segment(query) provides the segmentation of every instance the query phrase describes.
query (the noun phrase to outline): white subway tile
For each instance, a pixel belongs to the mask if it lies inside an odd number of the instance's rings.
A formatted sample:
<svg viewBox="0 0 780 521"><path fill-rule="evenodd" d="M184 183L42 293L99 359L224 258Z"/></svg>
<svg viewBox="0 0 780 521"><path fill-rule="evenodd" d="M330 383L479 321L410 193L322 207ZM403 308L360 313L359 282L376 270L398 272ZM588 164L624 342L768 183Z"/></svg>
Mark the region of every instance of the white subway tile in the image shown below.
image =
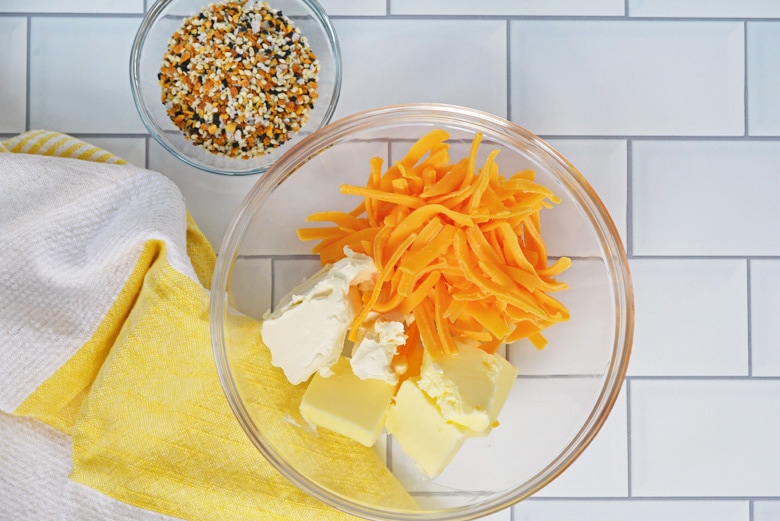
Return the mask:
<svg viewBox="0 0 780 521"><path fill-rule="evenodd" d="M420 508L431 510L442 508L453 508L461 506L465 503L469 503L469 499L476 499L474 495L465 495L461 496L457 495L438 495L434 496L420 495L415 495L414 498ZM512 521L512 507L479 518L479 521Z"/></svg>
<svg viewBox="0 0 780 521"><path fill-rule="evenodd" d="M780 501L776 500L767 500L765 501L755 501L753 508L753 517L750 521L775 521L780 518Z"/></svg>
<svg viewBox="0 0 780 521"><path fill-rule="evenodd" d="M681 259L632 259L631 270L635 294L636 319L633 347L629 369L629 375L662 376L748 375L747 314L747 269L745 260Z"/></svg>
<svg viewBox="0 0 780 521"><path fill-rule="evenodd" d="M479 495L493 493L521 483L541 470L568 445L584 422L601 389L601 379L584 377L554 378L521 378L517 380L499 417L500 425L487 436L468 438L449 466L433 481L421 477L414 465L393 439L392 449L392 471L411 492L473 492ZM599 436L605 438L602 444L595 440L587 450L593 452L592 456L583 460L581 469L570 468L573 478L567 481L560 475L561 484L557 486L558 494L574 495L591 494L607 496L626 493L625 433L626 419L620 405L615 405L613 425L604 426ZM597 473L599 478L586 483L575 477L580 471L579 477Z"/></svg>
<svg viewBox="0 0 780 521"><path fill-rule="evenodd" d="M248 234L243 254L273 255L310 254L317 241L300 241L296 229L307 226L306 217L315 212L333 210L351 211L362 200L358 197L339 193L341 183L365 185L370 169L369 160L375 156L387 159L387 144L380 141L367 142L356 142L334 149L327 149L321 152L275 190L255 216L264 225L254 228L257 233ZM233 213L239 208L236 203ZM258 233L264 229L268 233Z"/></svg>
<svg viewBox="0 0 780 521"><path fill-rule="evenodd" d="M83 138L84 140L111 153L120 158L138 167L145 168L146 162L146 138L125 138L100 136L96 137Z"/></svg>
<svg viewBox="0 0 780 521"><path fill-rule="evenodd" d="M258 175L242 176L225 176L208 173L187 165L172 155L154 141L150 139L148 163L150 170L162 173L176 183L184 197L186 207L214 249L218 251L228 227L246 195L257 180ZM251 253L242 251L242 254Z"/></svg>
<svg viewBox="0 0 780 521"><path fill-rule="evenodd" d="M235 307L239 312L259 320L272 306L272 290L273 286L271 260L264 258L254 258L238 257L235 262L231 276L231 300L230 305Z"/></svg>
<svg viewBox="0 0 780 521"><path fill-rule="evenodd" d="M748 501L686 500L643 500L639 499L613 500L557 500L541 501L530 499L515 505L513 521L546 521L554 519L556 521L622 521L631 520L654 521L687 521L696 520L719 521L750 521ZM753 521L761 521L757 518Z"/></svg>
<svg viewBox="0 0 780 521"><path fill-rule="evenodd" d="M622 497L628 495L627 407L625 393L622 389L606 421L592 442L572 465L551 483L533 497Z"/></svg>
<svg viewBox="0 0 780 521"><path fill-rule="evenodd" d="M520 2L509 0L484 0L480 2L475 2L471 0L390 0L390 14L417 15L489 15L500 16L504 15L557 16L622 16L624 12L624 0L592 0L585 2L574 0L527 0Z"/></svg>
<svg viewBox="0 0 780 521"><path fill-rule="evenodd" d="M747 26L747 78L748 116L748 133L756 136L771 135L780 135L780 98L778 94L780 90L780 69L777 65L780 60L780 22L749 22ZM780 3L775 4L780 10Z"/></svg>
<svg viewBox="0 0 780 521"><path fill-rule="evenodd" d="M321 0L320 3L329 16L381 16L386 14L387 10L386 0L364 0L357 2L350 0Z"/></svg>
<svg viewBox="0 0 780 521"><path fill-rule="evenodd" d="M585 140L551 139L549 143L578 169L592 187L610 214L625 246L626 242L627 164L626 142L622 140Z"/></svg>
<svg viewBox="0 0 780 521"><path fill-rule="evenodd" d="M780 143L773 141L638 141L633 144L633 254L639 255L780 255L780 209L775 195L780 192L780 180L775 167L780 161Z"/></svg>
<svg viewBox="0 0 780 521"><path fill-rule="evenodd" d="M538 350L527 339L510 344L507 349L508 360L524 375L601 375L606 370L613 348L616 325L612 301L613 291L609 279L609 273L605 264L597 259L574 259L570 268L557 278L569 284L570 288L552 295L569 309L571 317L568 321L553 325L542 332L549 342L544 349Z"/></svg>
<svg viewBox="0 0 780 521"><path fill-rule="evenodd" d="M0 64L0 118L0 132L15 133L22 133L25 129L26 107L27 40L27 22L25 18L2 18L0 22L0 48L4 54Z"/></svg>
<svg viewBox="0 0 780 521"><path fill-rule="evenodd" d="M751 260L750 265L751 297L751 322L752 374L756 376L780 376L780 321L778 321L778 310L780 310L780 260Z"/></svg>
<svg viewBox="0 0 780 521"><path fill-rule="evenodd" d="M506 118L507 101L506 22L496 20L366 20L340 19L333 21L341 43L343 59L343 80L340 100L334 118L385 105L416 102L435 102L469 106Z"/></svg>
<svg viewBox="0 0 780 521"><path fill-rule="evenodd" d="M141 18L114 18L110 17L84 18L33 17L31 21L30 50L30 128L48 128L65 132L104 133L135 133L145 132L131 96L128 67L131 46Z"/></svg>
<svg viewBox="0 0 780 521"><path fill-rule="evenodd" d="M744 131L743 101L744 97L743 26L737 22L661 21L524 21L511 21L510 35L511 57L511 119L537 134L556 135L588 134L593 135L742 135Z"/></svg>
<svg viewBox="0 0 780 521"><path fill-rule="evenodd" d="M322 267L320 263L317 259L274 259L273 264L273 305L278 304L284 296L297 286L317 272Z"/></svg>
<svg viewBox="0 0 780 521"><path fill-rule="evenodd" d="M116 0L95 2L94 0L69 0L65 2L61 0L26 0L22 2L15 0L0 0L0 13L77 13L140 14L144 13L144 0Z"/></svg>
<svg viewBox="0 0 780 521"><path fill-rule="evenodd" d="M116 133L145 132L144 128L133 104L128 73L131 46L140 18L61 18L35 17L31 19L30 40L30 127L56 129L63 132Z"/></svg>
<svg viewBox="0 0 780 521"><path fill-rule="evenodd" d="M741 0L737 2L730 0L687 0L682 2L678 0L628 0L628 15L634 17L691 17L714 18L747 18L776 17L780 16L780 4L773 0Z"/></svg>
<svg viewBox="0 0 780 521"><path fill-rule="evenodd" d="M512 521L512 512L510 507L501 511L482 517L480 521Z"/></svg>
<svg viewBox="0 0 780 521"><path fill-rule="evenodd" d="M780 429L780 381L774 380L632 380L631 385L631 426L632 496L707 497L730 497L775 496L780 488L780 453L777 449Z"/></svg>

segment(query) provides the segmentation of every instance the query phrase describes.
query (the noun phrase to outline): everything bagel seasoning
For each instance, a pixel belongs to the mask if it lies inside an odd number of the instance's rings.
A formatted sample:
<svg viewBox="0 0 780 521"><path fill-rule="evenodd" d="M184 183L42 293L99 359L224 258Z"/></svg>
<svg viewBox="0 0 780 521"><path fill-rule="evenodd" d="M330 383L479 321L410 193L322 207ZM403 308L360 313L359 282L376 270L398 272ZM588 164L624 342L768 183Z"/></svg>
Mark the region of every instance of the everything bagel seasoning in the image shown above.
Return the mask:
<svg viewBox="0 0 780 521"><path fill-rule="evenodd" d="M189 141L212 152L231 157L247 159L265 154L289 140L306 122L317 98L319 63L300 30L281 11L270 8L267 3L250 0L208 4L199 13L184 20L183 25L171 36L158 77L162 92L161 99L170 118Z"/></svg>

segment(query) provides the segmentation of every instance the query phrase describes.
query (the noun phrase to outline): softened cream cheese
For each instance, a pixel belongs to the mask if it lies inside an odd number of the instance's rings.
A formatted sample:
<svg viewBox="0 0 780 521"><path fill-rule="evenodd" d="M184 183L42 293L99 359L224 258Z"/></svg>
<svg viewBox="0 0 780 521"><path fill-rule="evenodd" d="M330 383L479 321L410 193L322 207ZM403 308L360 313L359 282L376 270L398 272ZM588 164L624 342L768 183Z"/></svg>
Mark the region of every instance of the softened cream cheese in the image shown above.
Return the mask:
<svg viewBox="0 0 780 521"><path fill-rule="evenodd" d="M338 359L342 351L347 332L359 306L358 285L365 286L375 279L378 272L371 257L345 249L346 257L331 265L325 267L312 277L295 288L283 298L275 311L266 313L261 328L262 339L271 352L272 365L281 368L292 385L307 381L317 370L325 377L331 374L330 368Z"/></svg>
<svg viewBox="0 0 780 521"><path fill-rule="evenodd" d="M350 363L354 374L362 379L378 379L394 385L398 382L398 376L391 364L399 346L406 344L407 336L404 331L405 325L401 322L378 317L369 326L360 328L358 338L353 347Z"/></svg>

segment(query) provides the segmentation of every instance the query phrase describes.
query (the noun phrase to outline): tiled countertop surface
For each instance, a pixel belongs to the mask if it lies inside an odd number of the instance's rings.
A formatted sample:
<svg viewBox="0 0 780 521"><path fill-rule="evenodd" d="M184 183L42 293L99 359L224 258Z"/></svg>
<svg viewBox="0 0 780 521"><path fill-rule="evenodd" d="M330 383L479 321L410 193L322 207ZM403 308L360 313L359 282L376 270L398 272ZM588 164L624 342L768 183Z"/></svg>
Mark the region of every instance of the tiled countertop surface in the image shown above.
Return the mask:
<svg viewBox="0 0 780 521"><path fill-rule="evenodd" d="M494 521L547 519L765 521L780 519L780 106L780 2L768 0L481 0L323 0L342 42L345 78L336 117L395 102L445 102L475 107L509 119L549 140L589 178L615 219L629 253L636 294L636 335L629 375L613 413L597 439L566 473L532 499L490 517ZM0 1L0 138L39 127L68 133L95 143L135 163L166 174L179 185L196 220L215 245L254 179L218 177L182 165L149 138L134 109L127 77L130 46L146 7L144 0Z"/></svg>

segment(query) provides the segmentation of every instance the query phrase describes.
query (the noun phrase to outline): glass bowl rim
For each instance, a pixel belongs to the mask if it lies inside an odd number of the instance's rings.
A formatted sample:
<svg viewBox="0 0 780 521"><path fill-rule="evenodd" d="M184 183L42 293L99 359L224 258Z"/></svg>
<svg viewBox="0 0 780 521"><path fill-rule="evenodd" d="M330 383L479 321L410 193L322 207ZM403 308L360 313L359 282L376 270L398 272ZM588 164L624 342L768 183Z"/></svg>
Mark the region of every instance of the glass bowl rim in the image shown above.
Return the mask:
<svg viewBox="0 0 780 521"><path fill-rule="evenodd" d="M166 9L172 4L182 0L156 0L144 16L134 38L131 48L129 63L129 74L132 98L137 112L145 127L154 140L176 158L188 165L208 173L234 177L262 174L268 170L274 162L270 161L264 165L237 171L214 167L195 160L180 151L165 138L165 132L155 121L141 93L143 89L141 75L141 57L146 41L153 26L164 14ZM326 36L333 58L334 83L329 104L322 118L310 131L313 133L324 127L330 122L340 98L342 79L342 60L340 43L335 29L329 16L317 0L294 0L308 7ZM205 0L202 5L221 1L219 0Z"/></svg>
<svg viewBox="0 0 780 521"><path fill-rule="evenodd" d="M277 160L249 191L227 229L217 256L210 296L210 323L213 354L220 382L230 406L246 434L261 453L281 474L306 493L346 513L365 518L386 521L457 520L473 519L505 509L539 491L572 464L590 443L604 424L616 401L625 377L632 347L634 324L634 297L627 257L615 224L600 198L579 171L545 141L522 127L495 115L462 106L433 103L411 103L385 106L350 115L328 125L299 141ZM569 190L574 189L580 197L577 202L586 212L602 246L602 259L607 266L615 305L616 317L612 353L600 393L586 420L562 452L543 469L523 484L493 495L480 503L447 509L418 512L388 511L350 501L328 491L292 467L266 443L247 411L237 390L227 356L222 320L228 310L226 295L232 266L253 214L274 189L301 166L325 149L349 139L354 131L370 128L373 123L422 123L421 117L428 123L458 123L481 127L493 138L530 144L555 163L567 177Z"/></svg>

